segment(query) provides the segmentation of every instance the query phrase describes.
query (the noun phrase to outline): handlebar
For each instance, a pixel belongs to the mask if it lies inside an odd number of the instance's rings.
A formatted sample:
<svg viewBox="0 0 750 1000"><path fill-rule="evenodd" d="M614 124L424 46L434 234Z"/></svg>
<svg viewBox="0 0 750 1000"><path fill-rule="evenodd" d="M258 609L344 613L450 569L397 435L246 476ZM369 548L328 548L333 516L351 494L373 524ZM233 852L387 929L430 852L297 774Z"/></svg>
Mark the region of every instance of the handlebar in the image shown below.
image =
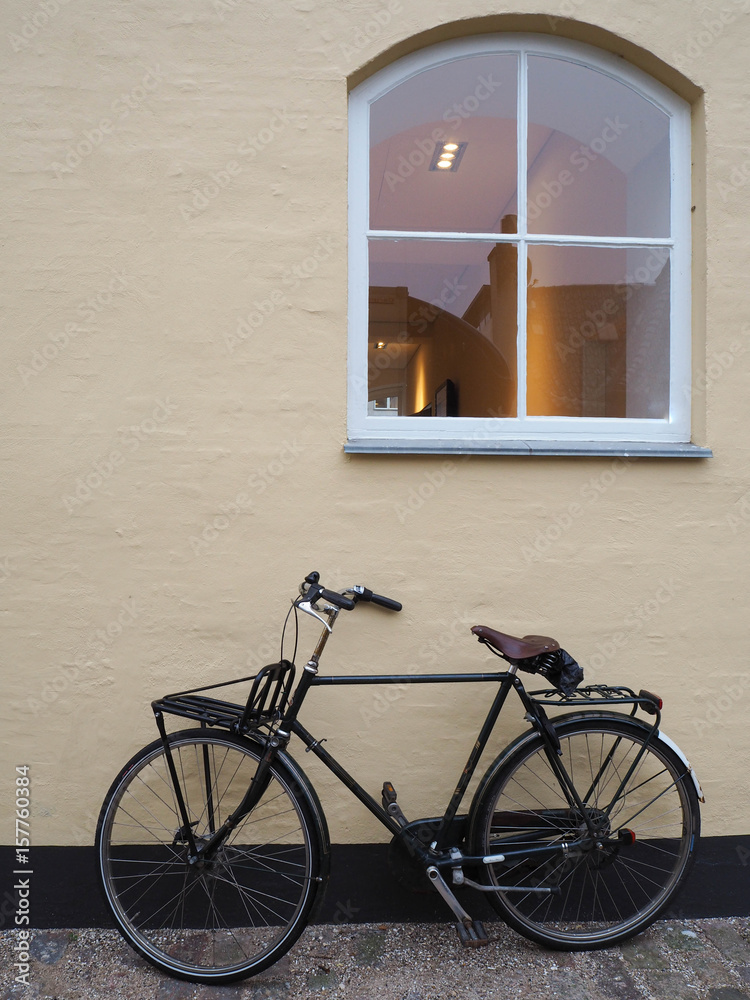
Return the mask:
<svg viewBox="0 0 750 1000"><path fill-rule="evenodd" d="M394 600L374 593L368 589L362 586L355 586L350 589L355 595L355 601L359 600L361 601L374 603L385 608L398 612L402 610L402 604Z"/></svg>
<svg viewBox="0 0 750 1000"><path fill-rule="evenodd" d="M362 586L354 586L349 588L343 593L333 592L322 587L319 582L320 574L316 571L312 571L305 579L299 589L306 602L312 605L318 600L322 599L343 610L353 610L359 601L374 603L392 611L402 611L402 603L374 593L369 589Z"/></svg>

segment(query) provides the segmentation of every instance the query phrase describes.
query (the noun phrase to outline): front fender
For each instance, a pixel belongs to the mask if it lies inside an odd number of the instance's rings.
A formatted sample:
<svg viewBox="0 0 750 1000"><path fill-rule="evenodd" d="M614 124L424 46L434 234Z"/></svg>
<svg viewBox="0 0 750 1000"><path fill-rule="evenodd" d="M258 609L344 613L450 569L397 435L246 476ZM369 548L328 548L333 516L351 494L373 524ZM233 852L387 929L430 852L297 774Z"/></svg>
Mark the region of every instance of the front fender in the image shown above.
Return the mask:
<svg viewBox="0 0 750 1000"><path fill-rule="evenodd" d="M330 872L331 850L330 837L326 817L316 791L303 769L287 751L279 749L275 754L279 769L287 772L287 776L307 800L321 845L320 869L321 887L310 920L314 917L323 901L325 888L328 882ZM239 738L254 744L265 752L266 742L260 737L250 732Z"/></svg>
<svg viewBox="0 0 750 1000"><path fill-rule="evenodd" d="M298 763L287 751L278 749L276 759L282 762L309 801L323 849L329 865L331 849L329 832L325 815L317 793L302 767ZM265 743L261 740L252 740L265 748Z"/></svg>

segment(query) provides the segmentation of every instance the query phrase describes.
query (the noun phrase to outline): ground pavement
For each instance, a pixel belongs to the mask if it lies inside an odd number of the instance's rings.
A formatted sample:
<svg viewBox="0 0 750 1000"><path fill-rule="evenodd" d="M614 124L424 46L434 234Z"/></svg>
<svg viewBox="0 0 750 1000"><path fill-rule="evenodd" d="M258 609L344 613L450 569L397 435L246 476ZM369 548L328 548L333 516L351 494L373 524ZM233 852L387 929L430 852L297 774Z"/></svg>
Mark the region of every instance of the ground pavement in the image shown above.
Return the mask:
<svg viewBox="0 0 750 1000"><path fill-rule="evenodd" d="M14 982L17 932L0 932L0 1000L234 1000L322 1000L326 997L387 1000L478 1000L521 997L544 1000L750 1000L750 918L660 921L633 941L604 951L572 954L546 951L525 940L500 923L489 924L491 944L476 951L463 949L451 924L336 924L309 927L290 954L262 975L223 988L177 981L162 974L137 957L113 930L38 930L31 933L29 985Z"/></svg>

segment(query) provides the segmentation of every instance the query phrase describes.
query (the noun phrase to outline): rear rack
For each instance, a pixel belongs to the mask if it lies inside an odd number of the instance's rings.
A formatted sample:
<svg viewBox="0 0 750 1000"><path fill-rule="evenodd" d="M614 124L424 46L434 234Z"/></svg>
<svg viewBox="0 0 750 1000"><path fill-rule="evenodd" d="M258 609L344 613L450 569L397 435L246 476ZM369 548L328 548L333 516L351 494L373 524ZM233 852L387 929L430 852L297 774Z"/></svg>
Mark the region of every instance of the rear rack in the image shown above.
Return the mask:
<svg viewBox="0 0 750 1000"><path fill-rule="evenodd" d="M637 694L630 688L603 684L580 687L568 696L556 689L549 689L527 692L532 701L537 704L549 706L616 705L633 705L633 713L639 707L650 715L657 715L661 706L658 697L646 691L641 691Z"/></svg>
<svg viewBox="0 0 750 1000"><path fill-rule="evenodd" d="M193 719L204 725L225 728L236 734L241 734L268 724L281 717L287 705L295 673L295 665L286 659L261 669L257 674L235 680L167 695L152 702L152 709L157 717L162 713ZM204 696L200 692L242 683L253 680L248 698L244 705Z"/></svg>

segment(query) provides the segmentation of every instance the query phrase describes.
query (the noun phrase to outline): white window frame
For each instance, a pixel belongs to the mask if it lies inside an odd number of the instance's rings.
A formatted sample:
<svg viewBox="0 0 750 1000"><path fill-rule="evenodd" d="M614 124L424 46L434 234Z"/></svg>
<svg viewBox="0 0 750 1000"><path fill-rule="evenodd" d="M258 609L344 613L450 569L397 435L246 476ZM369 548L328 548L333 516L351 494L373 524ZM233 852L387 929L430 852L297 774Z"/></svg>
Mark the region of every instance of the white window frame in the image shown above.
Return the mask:
<svg viewBox="0 0 750 1000"><path fill-rule="evenodd" d="M344 450L352 452L430 452L619 454L710 455L710 451L690 444L691 324L691 106L672 91L620 58L585 44L538 35L509 33L456 40L415 52L381 70L352 90L349 102L349 243L348 440ZM519 273L525 273L528 244L542 245L670 249L670 410L668 419L528 416L520 410L516 418L367 416L367 358L369 291L368 240L376 236L381 238L510 243L518 245ZM517 110L518 234L477 233L369 230L369 107L389 90L417 74L466 56L512 53L518 57L518 85ZM665 113L670 119L671 223L669 238L591 237L527 233L526 210L527 59L533 55L557 56L601 72L628 86ZM518 295L518 359L519 401L526 398L520 387L526 376L526 295Z"/></svg>

